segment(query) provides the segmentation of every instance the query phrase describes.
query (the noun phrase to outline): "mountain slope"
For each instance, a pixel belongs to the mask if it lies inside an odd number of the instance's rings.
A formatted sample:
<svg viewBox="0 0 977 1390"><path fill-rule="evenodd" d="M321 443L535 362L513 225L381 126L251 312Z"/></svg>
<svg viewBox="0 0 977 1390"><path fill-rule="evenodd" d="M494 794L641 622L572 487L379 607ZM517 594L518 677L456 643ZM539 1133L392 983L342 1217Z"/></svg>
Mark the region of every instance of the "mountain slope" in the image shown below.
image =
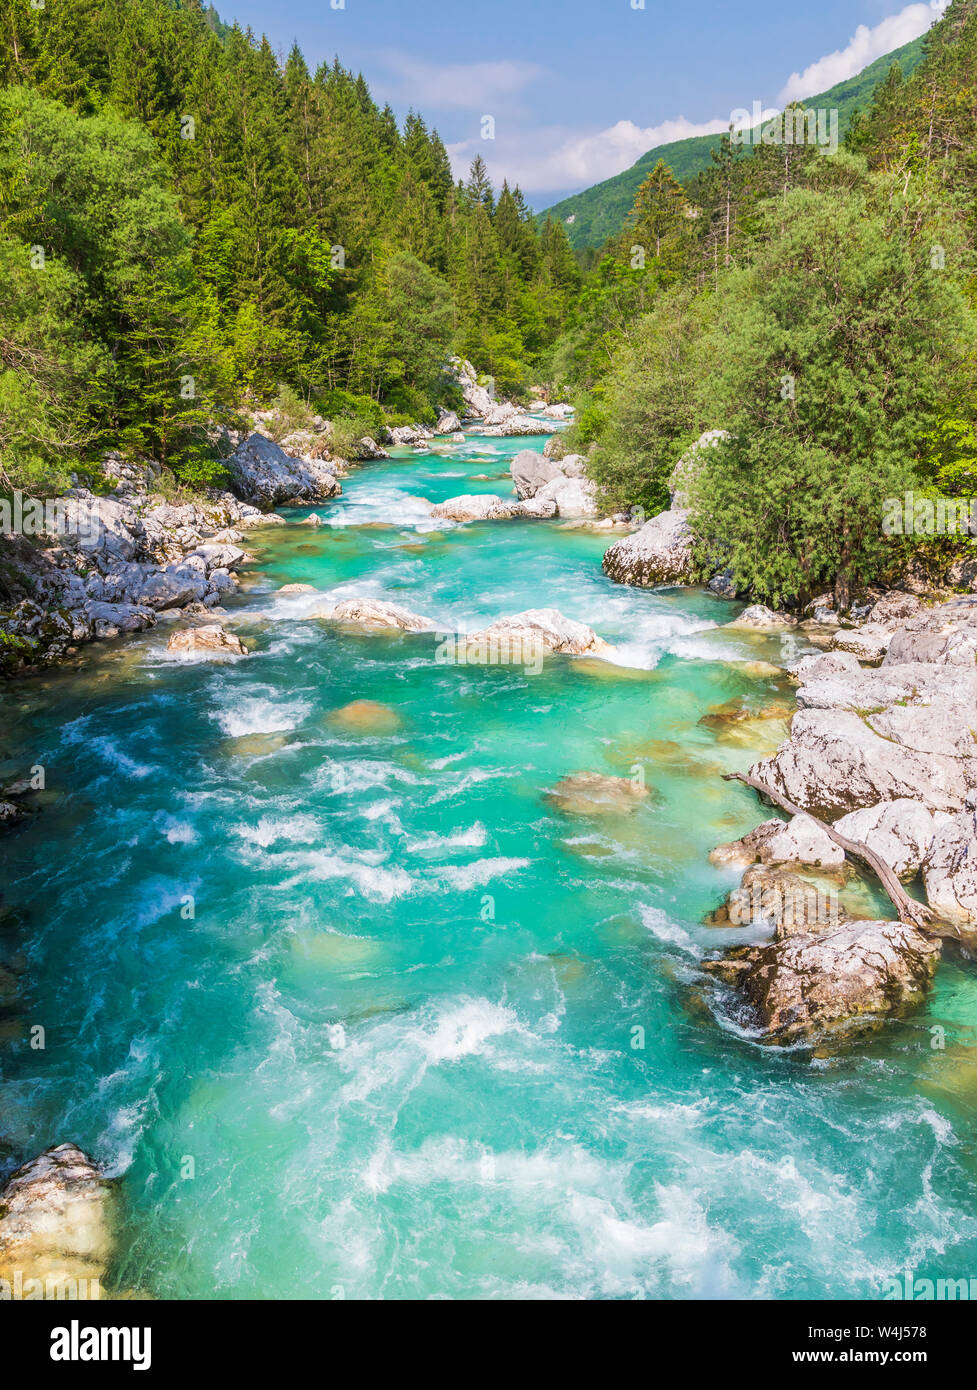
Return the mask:
<svg viewBox="0 0 977 1390"><path fill-rule="evenodd" d="M660 158L665 160L680 181L686 181L710 166L711 151L718 147L721 135L693 137L657 147L647 152L630 168L601 183L561 201L547 211L565 224L569 240L575 249L599 245L620 230L633 204L638 187ZM845 133L855 112L866 107L875 88L886 76L894 63L899 61L907 77L922 61L924 35L912 42L877 60L855 76L808 100L804 105L815 108L838 109L841 138Z"/></svg>

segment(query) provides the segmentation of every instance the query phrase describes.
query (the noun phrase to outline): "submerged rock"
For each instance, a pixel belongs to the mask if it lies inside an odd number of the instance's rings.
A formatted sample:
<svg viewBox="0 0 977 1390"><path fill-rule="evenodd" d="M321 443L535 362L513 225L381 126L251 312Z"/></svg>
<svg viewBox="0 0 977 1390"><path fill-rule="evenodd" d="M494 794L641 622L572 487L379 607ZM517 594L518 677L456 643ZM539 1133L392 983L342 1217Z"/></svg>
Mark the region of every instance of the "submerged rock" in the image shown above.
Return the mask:
<svg viewBox="0 0 977 1390"><path fill-rule="evenodd" d="M639 531L616 542L604 554L603 569L615 582L644 587L688 584L693 582L692 536L686 510L664 512L645 523Z"/></svg>
<svg viewBox="0 0 977 1390"><path fill-rule="evenodd" d="M98 1297L112 1253L111 1189L97 1165L75 1145L69 1143L50 1148L18 1169L0 1191L0 1292L4 1282L11 1286L17 1276L25 1287L28 1280L41 1280L45 1291L50 1287L76 1290L75 1297Z"/></svg>
<svg viewBox="0 0 977 1390"><path fill-rule="evenodd" d="M219 623L197 627L177 630L173 632L167 645L167 650L173 652L184 652L194 654L209 654L239 656L247 655L247 650L236 634L228 633Z"/></svg>
<svg viewBox="0 0 977 1390"><path fill-rule="evenodd" d="M906 923L887 921L856 921L825 933L794 936L767 946L736 948L721 960L706 962L706 968L740 989L749 1009L750 1021L762 1030L766 1040L783 1044L813 1040L824 1034L879 1022L922 1003L941 953L940 944Z"/></svg>
<svg viewBox="0 0 977 1390"><path fill-rule="evenodd" d="M589 772L578 772L562 779L546 795L547 802L556 809L567 814L589 817L629 814L650 795L645 785L627 779Z"/></svg>
<svg viewBox="0 0 977 1390"><path fill-rule="evenodd" d="M336 724L355 732L389 734L401 729L402 723L400 717L394 709L382 703L366 699L360 699L352 702L330 713L328 717L330 723Z"/></svg>
<svg viewBox="0 0 977 1390"><path fill-rule="evenodd" d="M745 871L740 887L729 893L725 905L707 917L707 925L741 927L773 927L778 941L799 935L816 934L831 930L846 920L848 915L840 905L835 890L811 883L786 869L756 864Z"/></svg>

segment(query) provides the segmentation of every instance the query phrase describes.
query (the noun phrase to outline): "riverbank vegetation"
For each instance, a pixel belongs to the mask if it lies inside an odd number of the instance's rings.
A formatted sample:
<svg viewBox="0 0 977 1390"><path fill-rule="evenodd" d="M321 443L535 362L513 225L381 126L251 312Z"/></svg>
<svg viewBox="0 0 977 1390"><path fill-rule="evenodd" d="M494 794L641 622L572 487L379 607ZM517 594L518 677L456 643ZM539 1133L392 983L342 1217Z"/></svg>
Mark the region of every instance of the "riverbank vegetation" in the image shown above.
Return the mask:
<svg viewBox="0 0 977 1390"><path fill-rule="evenodd" d="M977 495L977 330L974 250L977 165L971 136L977 89L977 4L956 0L926 38L924 62L904 81L896 64L836 155L825 154L815 143L774 142L744 148L725 137L709 170L683 187L661 161L641 186L626 227L603 250L553 355L554 375L580 407L570 444L592 450L590 468L609 506L640 506L651 515L669 505L669 480L676 462L705 430L725 429L729 438L704 453L685 490L704 560L726 557L738 589L779 605L801 603L832 585L841 604L862 584L895 576L910 558L909 547L882 534L883 501L908 492ZM911 551L940 579L970 543L957 537L930 542L925 536Z"/></svg>
<svg viewBox="0 0 977 1390"><path fill-rule="evenodd" d="M324 416L349 438L397 424L434 421L438 407L460 407L457 385L442 369L451 352L472 360L503 396L522 397L537 380L572 396L578 412L567 445L583 453L606 506L654 513L668 506L672 468L704 430L727 431L685 487L704 562L726 558L738 589L775 604L798 604L834 585L837 599L905 570L910 543L882 535L884 500L908 492L977 495L976 163L971 136L977 92L977 0L955 0L926 38L924 61L905 79L895 64L834 154L815 139L786 142L779 121L767 143L719 142L709 170L682 184L661 160L642 183L626 225L597 255L576 260L559 221L536 221L518 188L493 189L481 159L456 183L442 139L414 112L401 125L338 60L311 73L297 47L286 56L192 0L119 0L112 8L60 0L57 16L24 0L0 0L0 487L54 492L109 447L156 458L190 488L219 477L222 429L240 424L243 410L278 402L280 419ZM958 537L921 538L911 551L942 579L969 544Z"/></svg>

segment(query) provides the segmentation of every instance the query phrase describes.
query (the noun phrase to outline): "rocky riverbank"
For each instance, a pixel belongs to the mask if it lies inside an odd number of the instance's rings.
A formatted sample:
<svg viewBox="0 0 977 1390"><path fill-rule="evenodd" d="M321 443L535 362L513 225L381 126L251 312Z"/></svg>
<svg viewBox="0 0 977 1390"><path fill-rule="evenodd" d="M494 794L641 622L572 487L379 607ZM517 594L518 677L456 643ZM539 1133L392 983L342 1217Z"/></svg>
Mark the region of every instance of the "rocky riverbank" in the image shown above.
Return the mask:
<svg viewBox="0 0 977 1390"><path fill-rule="evenodd" d="M156 462L128 463L112 453L104 459L99 480L73 488L53 505L56 527L41 534L4 537L0 554L7 605L0 613L0 673L34 670L73 654L83 643L112 638L185 617L201 620L220 612L223 599L238 589L237 568L249 557L241 544L248 530L282 521L268 509L286 502L294 504L319 502L341 493L336 474L346 467L342 459L330 464L309 456L291 454L257 431L242 439L227 462L232 491L212 490L198 500L169 499L160 491L162 471Z"/></svg>
<svg viewBox="0 0 977 1390"><path fill-rule="evenodd" d="M740 889L730 896L725 922L773 928L772 944L732 949L706 966L734 989L747 1020L771 1041L794 1042L902 1012L921 1002L946 939L971 952L977 945L977 599L969 595L927 607L914 595L890 593L870 609L863 630L871 634L873 660L880 645L885 651L878 666L862 665L851 650L853 630L837 630L829 651L804 657L793 666L798 709L786 744L751 768L749 775L776 799L810 813L860 850L868 850L902 882L916 887L931 911L927 921L853 921L835 894L829 912L808 910L815 899L808 882L771 877L770 868L778 865L815 874L852 867L831 837L808 815L794 815L788 824L767 821L743 840L716 850L716 862L768 865L761 871L747 867Z"/></svg>
<svg viewBox="0 0 977 1390"><path fill-rule="evenodd" d="M233 447L226 464L229 488L190 499L165 496L163 471L155 461L128 462L112 452L105 457L98 476L83 481L46 506L58 523L37 533L0 536L0 676L25 673L70 657L81 645L181 619L212 626L226 596L238 589L237 568L250 557L241 545L245 531L282 522L275 507L314 505L339 496L351 463L390 457L371 436L356 441L350 460L335 453L330 422L314 417L302 427L280 435L273 410L254 413L251 433L227 439ZM580 461L568 458L563 465L547 464L547 479L567 485L535 500L540 483L511 504L495 496L460 497L434 508L435 514L458 522L523 515L538 517L596 515ZM532 400L529 415L512 402L497 400L469 362L453 358L448 365L465 402L465 423L479 422L480 433L499 436L551 434L573 412L569 406ZM385 432L391 445L422 447L435 438L463 439L461 418L444 410L435 426L399 426Z"/></svg>
<svg viewBox="0 0 977 1390"><path fill-rule="evenodd" d="M827 594L799 617L753 605L729 627L791 634L796 643L822 649L790 663L797 704L788 741L749 770L752 782L768 789L774 804L794 806L801 814L764 822L742 840L714 850L714 863L745 868L741 884L709 920L713 925L759 928L773 933L770 944L737 947L706 963L706 970L732 987L734 1012L767 1040L793 1044L901 1012L921 1002L948 937L966 950L977 948L977 597L889 591L837 614ZM617 582L641 587L678 586L695 582L693 538L681 488L698 452L723 436L715 431L703 436L671 476L671 507L607 549L603 570ZM836 890L855 866L824 825L919 894L930 910L926 919L903 900L903 912L921 920L856 920ZM728 576L717 574L709 586L722 596L733 596Z"/></svg>

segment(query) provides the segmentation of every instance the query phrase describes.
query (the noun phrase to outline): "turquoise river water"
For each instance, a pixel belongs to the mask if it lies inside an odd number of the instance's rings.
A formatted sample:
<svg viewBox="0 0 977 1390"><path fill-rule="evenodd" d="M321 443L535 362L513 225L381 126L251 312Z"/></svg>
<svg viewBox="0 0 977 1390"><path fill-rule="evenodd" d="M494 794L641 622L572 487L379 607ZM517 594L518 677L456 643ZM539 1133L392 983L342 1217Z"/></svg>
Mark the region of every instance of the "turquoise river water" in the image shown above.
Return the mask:
<svg viewBox="0 0 977 1390"><path fill-rule="evenodd" d="M975 976L965 964L944 962L928 1010L844 1049L822 1054L761 1046L697 969L704 952L745 937L701 923L735 880L707 863L708 850L762 818L753 794L720 773L747 766L785 736L783 718L702 726L702 716L733 700L769 714L791 691L765 662L779 660L779 641L722 630L736 609L700 591L645 592L613 585L600 571L608 536L546 522L433 524L417 499L509 488L508 457L527 442L469 437L466 444L369 465L352 474L318 530L295 523L248 537L258 556L232 609L251 656L225 664L166 656L166 629L86 655L78 668L12 685L3 696L4 771L44 765L43 811L5 842L0 958L15 970L20 992L0 1013L0 1173L49 1144L73 1139L119 1177L126 1210L114 1283L159 1297L869 1298L908 1267L921 1277L977 1276ZM460 632L530 607L554 606L617 644L617 663L550 657L542 671L438 664L434 634L357 635L308 618L324 597L385 596ZM632 777L638 768L652 794L629 815L590 821L555 808L545 793L577 770ZM361 699L392 710L364 726L336 712ZM322 592L283 597L280 586L299 581ZM28 1045L35 1026L45 1028L45 1050Z"/></svg>

